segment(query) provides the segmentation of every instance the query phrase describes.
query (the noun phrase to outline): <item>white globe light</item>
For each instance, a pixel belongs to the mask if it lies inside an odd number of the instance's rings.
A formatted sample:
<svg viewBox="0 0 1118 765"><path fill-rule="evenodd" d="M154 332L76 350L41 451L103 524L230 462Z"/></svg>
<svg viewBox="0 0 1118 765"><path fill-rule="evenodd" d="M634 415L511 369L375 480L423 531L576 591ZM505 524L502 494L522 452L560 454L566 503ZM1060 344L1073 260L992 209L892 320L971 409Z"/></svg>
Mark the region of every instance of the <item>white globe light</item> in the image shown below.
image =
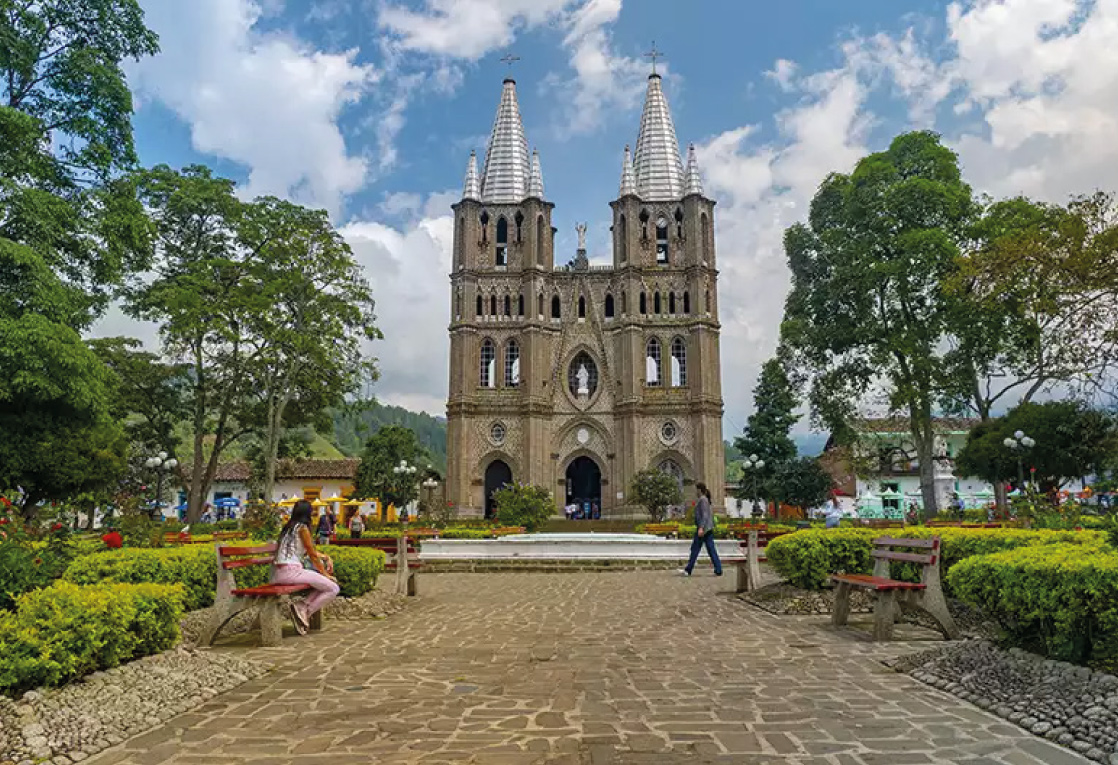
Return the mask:
<svg viewBox="0 0 1118 765"><path fill-rule="evenodd" d="M1003 442L1004 445L1009 448L1016 448L1017 443L1014 439L1006 437Z"/></svg>
<svg viewBox="0 0 1118 765"><path fill-rule="evenodd" d="M162 461L166 460L168 457L168 453L164 451L159 451L158 456L159 460Z"/></svg>
<svg viewBox="0 0 1118 765"><path fill-rule="evenodd" d="M1025 435L1023 431L1019 430L1015 431L1014 436L1017 440L1021 440L1025 438Z"/></svg>
<svg viewBox="0 0 1118 765"><path fill-rule="evenodd" d="M765 460L760 460L756 463L758 468L763 468L765 464Z"/></svg>
<svg viewBox="0 0 1118 765"><path fill-rule="evenodd" d="M756 463L759 459L757 454L751 454L749 458L752 462Z"/></svg>
<svg viewBox="0 0 1118 765"><path fill-rule="evenodd" d="M178 465L178 461L173 458L168 460L164 463L166 468L169 470L174 470Z"/></svg>
<svg viewBox="0 0 1118 765"><path fill-rule="evenodd" d="M144 462L145 466L149 468L153 468L160 464L160 461L155 457L150 457Z"/></svg>

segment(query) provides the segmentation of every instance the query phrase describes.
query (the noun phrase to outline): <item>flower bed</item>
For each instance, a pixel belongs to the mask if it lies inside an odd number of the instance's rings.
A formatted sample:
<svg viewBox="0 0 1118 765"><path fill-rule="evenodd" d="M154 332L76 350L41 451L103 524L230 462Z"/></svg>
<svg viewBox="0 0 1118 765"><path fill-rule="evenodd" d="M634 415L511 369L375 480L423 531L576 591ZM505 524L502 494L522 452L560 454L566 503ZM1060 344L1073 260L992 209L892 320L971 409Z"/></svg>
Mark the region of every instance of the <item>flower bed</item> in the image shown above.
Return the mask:
<svg viewBox="0 0 1118 765"><path fill-rule="evenodd" d="M1068 531L1046 530L932 528L916 526L895 530L859 529L805 530L775 538L767 545L766 552L769 561L783 577L795 585L807 589L819 589L827 584L830 574L837 572L869 574L873 568L873 539L884 536L923 538L938 535L942 541L942 566L945 573L961 561L974 556L1036 545L1069 544L1094 550L1106 544L1106 535L1096 531ZM917 571L911 564L895 565L892 576L916 582Z"/></svg>
<svg viewBox="0 0 1118 765"><path fill-rule="evenodd" d="M1118 668L1118 553L1102 547L1091 548L1067 543L1042 546L1034 546L968 558L951 568L946 580L957 596L999 619L1015 644L1054 658Z"/></svg>
<svg viewBox="0 0 1118 765"><path fill-rule="evenodd" d="M65 580L80 584L106 582L182 584L185 588L184 601L187 611L212 606L216 584L216 559L213 548L207 545L186 545L172 548L128 548L80 557L73 561L62 576ZM371 590L385 564L384 554L380 551L357 548L330 547L328 553L335 563L336 573L343 597L355 597ZM249 587L265 583L268 575L267 566L254 566L236 570L235 575L239 586Z"/></svg>
<svg viewBox="0 0 1118 765"><path fill-rule="evenodd" d="M182 614L184 591L181 586L157 584L101 584L81 586L67 582L57 582L52 586L24 594L19 598L15 612L0 613L0 692L11 694L39 686L57 686L100 669L111 668L133 658L157 653L171 647L179 637L178 621Z"/></svg>

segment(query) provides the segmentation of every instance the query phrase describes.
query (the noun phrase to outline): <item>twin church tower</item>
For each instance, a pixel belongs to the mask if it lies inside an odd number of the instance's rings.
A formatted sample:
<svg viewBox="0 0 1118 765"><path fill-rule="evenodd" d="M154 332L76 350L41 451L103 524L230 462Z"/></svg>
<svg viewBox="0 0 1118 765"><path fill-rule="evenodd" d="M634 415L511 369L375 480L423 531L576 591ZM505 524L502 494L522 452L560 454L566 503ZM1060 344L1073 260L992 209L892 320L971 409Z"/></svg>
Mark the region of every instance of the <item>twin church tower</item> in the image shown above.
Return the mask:
<svg viewBox="0 0 1118 765"><path fill-rule="evenodd" d="M511 480L546 487L555 495L556 511L571 503L599 509L604 518L640 512L628 499L633 475L650 466L670 474L683 486L686 501L694 498L693 482L704 481L711 490L715 507L723 505L724 473L716 261L713 230L714 202L704 195L693 147L684 165L659 74L650 75L635 154L626 145L618 197L612 206L612 265L591 265L587 257L584 226L578 226L579 246L572 261L557 266L552 221L554 204L546 198L539 154L528 150L513 80L506 78L481 173L471 152L461 200L456 205L452 267L446 496L463 517L493 514L492 493Z"/></svg>

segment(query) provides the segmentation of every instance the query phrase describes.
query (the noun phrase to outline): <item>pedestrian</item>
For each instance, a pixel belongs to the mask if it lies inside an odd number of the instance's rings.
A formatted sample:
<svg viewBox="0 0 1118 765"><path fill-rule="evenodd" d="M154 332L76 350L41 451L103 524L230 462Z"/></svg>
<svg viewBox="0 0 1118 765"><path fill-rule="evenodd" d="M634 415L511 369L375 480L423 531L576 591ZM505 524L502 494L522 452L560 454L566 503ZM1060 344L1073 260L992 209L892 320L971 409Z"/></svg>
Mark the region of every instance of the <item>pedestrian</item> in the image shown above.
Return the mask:
<svg viewBox="0 0 1118 765"><path fill-rule="evenodd" d="M840 525L840 521L842 517L842 511L840 502L837 496L832 496L831 501L826 510L825 521L825 527L828 529L836 528Z"/></svg>
<svg viewBox="0 0 1118 765"><path fill-rule="evenodd" d="M714 522L710 499L710 492L704 483L698 481L695 485L699 495L695 508L695 535L692 542L689 561L686 567L680 571L681 575L690 576L697 561L700 550L705 546L714 567L715 576L722 576L722 566L715 545L713 532L714 528Z"/></svg>
<svg viewBox="0 0 1118 765"><path fill-rule="evenodd" d="M350 528L351 538L356 539L360 539L364 529L364 523L362 517L359 512L355 512L350 523Z"/></svg>
<svg viewBox="0 0 1118 765"><path fill-rule="evenodd" d="M321 546L328 545L335 529L335 518L332 513L331 509L328 507L320 514L316 529L316 543Z"/></svg>
<svg viewBox="0 0 1118 765"><path fill-rule="evenodd" d="M305 584L316 590L301 603L292 602L290 608L297 632L301 635L307 634L312 616L338 595L340 589L334 574L334 564L330 557L319 553L312 541L309 529L313 508L309 501L301 499L294 505L290 518L280 532L274 561L272 583L279 584ZM309 563L313 568L305 568L305 562Z"/></svg>

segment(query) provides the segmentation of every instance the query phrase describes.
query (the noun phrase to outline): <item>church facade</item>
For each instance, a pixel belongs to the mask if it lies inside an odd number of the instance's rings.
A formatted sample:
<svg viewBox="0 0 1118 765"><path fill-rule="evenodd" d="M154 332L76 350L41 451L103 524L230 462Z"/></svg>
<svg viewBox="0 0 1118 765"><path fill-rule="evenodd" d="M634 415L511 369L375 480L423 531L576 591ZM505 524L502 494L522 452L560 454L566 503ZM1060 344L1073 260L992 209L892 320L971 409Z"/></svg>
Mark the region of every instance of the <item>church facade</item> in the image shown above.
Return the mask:
<svg viewBox="0 0 1118 765"><path fill-rule="evenodd" d="M455 221L451 298L447 497L462 516L492 515L494 491L511 480L546 487L554 494L557 514L569 503L598 509L603 518L639 513L628 498L634 474L651 467L672 474L683 486L685 500L695 499L693 484L700 480L710 487L715 508L723 506L724 468L716 259L713 230L714 202L704 195L693 146L684 165L659 75L650 75L635 153L625 146L619 193L612 206L612 264L590 266L585 248L585 226L579 226L579 248L573 261L557 266L554 248L553 205L545 196L539 155L528 151L513 79L506 79L481 172L471 152L461 200L453 206Z"/></svg>

